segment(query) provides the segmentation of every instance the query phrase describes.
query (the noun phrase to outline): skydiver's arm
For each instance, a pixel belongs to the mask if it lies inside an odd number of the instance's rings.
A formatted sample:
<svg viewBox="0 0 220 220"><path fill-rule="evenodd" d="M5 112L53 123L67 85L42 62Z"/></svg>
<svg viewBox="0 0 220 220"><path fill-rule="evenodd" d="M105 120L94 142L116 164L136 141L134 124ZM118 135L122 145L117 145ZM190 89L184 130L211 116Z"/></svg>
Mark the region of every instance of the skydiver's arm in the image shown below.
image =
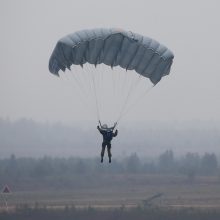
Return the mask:
<svg viewBox="0 0 220 220"><path fill-rule="evenodd" d="M97 128L102 135L103 133L102 127L101 129L98 125Z"/></svg>
<svg viewBox="0 0 220 220"><path fill-rule="evenodd" d="M100 128L99 129L100 132L103 131L105 128L104 129L99 119ZM100 131L100 130L101 130L102 131Z"/></svg>
<svg viewBox="0 0 220 220"><path fill-rule="evenodd" d="M113 137L116 137L118 133L118 130L116 130L114 134L113 132Z"/></svg>
<svg viewBox="0 0 220 220"><path fill-rule="evenodd" d="M114 130L117 124L117 122L115 122L113 127L112 127L108 129Z"/></svg>

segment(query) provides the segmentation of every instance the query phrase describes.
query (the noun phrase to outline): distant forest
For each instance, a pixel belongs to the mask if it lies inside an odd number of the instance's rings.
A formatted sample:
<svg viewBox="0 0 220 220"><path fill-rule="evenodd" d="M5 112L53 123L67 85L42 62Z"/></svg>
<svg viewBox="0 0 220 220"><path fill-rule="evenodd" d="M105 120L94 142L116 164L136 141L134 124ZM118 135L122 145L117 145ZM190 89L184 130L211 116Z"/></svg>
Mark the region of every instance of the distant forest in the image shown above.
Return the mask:
<svg viewBox="0 0 220 220"><path fill-rule="evenodd" d="M175 157L172 150L167 150L157 158L151 159L140 159L137 154L132 154L127 157L119 159L114 159L110 165L106 160L102 165L99 158L76 158L78 157L60 158L45 157L39 158L17 158L12 154L10 158L0 159L0 186L4 186L6 183L17 190L26 190L49 189L64 188L68 189L75 188L98 187L104 184L111 185L117 184L117 180L112 178L112 176L128 175L145 175L152 174L185 176L187 181L191 183L195 180L197 176L215 176L219 177L220 174L219 161L214 153L206 153L200 156L198 153L188 153L181 157Z"/></svg>
<svg viewBox="0 0 220 220"><path fill-rule="evenodd" d="M119 178L114 178L111 176L130 175L180 175L185 176L187 182L194 182L197 176L216 176L220 178L219 158L220 146L219 128L218 123L214 125L207 123L193 123L195 124L149 122L147 124L138 124L139 128L131 127L126 127L119 129L119 135L112 144L113 161L109 165L106 157L103 165L100 162L100 153L102 138L96 129L84 123L85 127L69 126L60 124L38 123L31 120L24 119L12 122L6 119L0 119L0 187L6 184L10 185L15 190L35 190L44 188L54 189L62 187L69 188L98 187L104 185L111 185L118 184Z"/></svg>

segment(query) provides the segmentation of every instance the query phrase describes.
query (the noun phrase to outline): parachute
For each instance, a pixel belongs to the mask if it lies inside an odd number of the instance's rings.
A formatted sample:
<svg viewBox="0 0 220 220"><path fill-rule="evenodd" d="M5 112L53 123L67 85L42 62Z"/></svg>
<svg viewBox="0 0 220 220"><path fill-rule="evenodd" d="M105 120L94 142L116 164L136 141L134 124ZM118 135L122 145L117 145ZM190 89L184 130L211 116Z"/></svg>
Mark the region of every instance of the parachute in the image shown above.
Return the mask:
<svg viewBox="0 0 220 220"><path fill-rule="evenodd" d="M103 63L112 67L120 65L119 66L127 70L134 70L138 73L150 79L155 84L159 82L162 77L169 74L174 56L172 52L164 46L153 39L139 35L130 31L129 32L117 29L102 29L85 30L79 31L61 38L58 42L50 58L49 67L50 72L58 75L59 70L65 71L66 68L70 69L71 65L81 65L81 66L87 62L95 65Z"/></svg>
<svg viewBox="0 0 220 220"><path fill-rule="evenodd" d="M131 70L143 78L149 79L153 86L157 84L163 76L169 75L174 56L170 50L155 40L150 38L133 32L115 28L108 29L102 28L96 28L98 29L85 30L79 31L68 35L60 39L57 43L53 51L49 61L49 68L50 72L58 76L60 75L59 71L62 70L63 72L67 69L71 70L72 66L79 66L84 67L85 64L92 64L96 67L102 64L109 66L113 69L116 67L121 67L127 71ZM98 102L97 95L98 91L95 90L96 102ZM127 96L125 96L125 101L127 105ZM94 77L92 82L95 83ZM128 90L129 95L130 97L130 90ZM98 103L97 104L98 109Z"/></svg>

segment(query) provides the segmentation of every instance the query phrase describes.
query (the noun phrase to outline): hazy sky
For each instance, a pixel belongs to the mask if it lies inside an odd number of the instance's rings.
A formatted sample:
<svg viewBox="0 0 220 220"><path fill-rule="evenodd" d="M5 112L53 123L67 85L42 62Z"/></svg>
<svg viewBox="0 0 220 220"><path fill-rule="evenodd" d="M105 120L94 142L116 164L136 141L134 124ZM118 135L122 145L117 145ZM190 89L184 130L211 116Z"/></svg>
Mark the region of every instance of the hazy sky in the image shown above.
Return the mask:
<svg viewBox="0 0 220 220"><path fill-rule="evenodd" d="M151 1L143 0L130 1L126 0L114 0L108 1L100 0L82 1L70 0L18 0L0 0L0 24L1 28L0 41L0 61L1 65L0 80L0 117L7 117L14 119L25 117L43 121L73 121L85 119L93 119L92 115L87 114L82 110L76 95L70 93L69 88L64 85L61 80L49 73L48 62L50 55L58 39L67 34L82 29L101 27L119 27L152 37L164 44L174 52L175 58L170 75L162 80L133 111L126 116L125 120L147 120L151 119L168 120L220 120L220 40L220 2L216 0L187 0L183 1L171 0L155 0Z"/></svg>

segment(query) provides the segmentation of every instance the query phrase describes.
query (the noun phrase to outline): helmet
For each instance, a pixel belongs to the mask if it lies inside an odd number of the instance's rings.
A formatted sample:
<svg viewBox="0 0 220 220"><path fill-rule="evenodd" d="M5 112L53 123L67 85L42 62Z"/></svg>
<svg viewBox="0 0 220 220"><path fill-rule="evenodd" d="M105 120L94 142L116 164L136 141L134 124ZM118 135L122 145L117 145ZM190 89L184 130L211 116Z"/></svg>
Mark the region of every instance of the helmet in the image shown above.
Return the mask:
<svg viewBox="0 0 220 220"><path fill-rule="evenodd" d="M105 129L107 129L109 127L105 124L104 124L101 126Z"/></svg>

